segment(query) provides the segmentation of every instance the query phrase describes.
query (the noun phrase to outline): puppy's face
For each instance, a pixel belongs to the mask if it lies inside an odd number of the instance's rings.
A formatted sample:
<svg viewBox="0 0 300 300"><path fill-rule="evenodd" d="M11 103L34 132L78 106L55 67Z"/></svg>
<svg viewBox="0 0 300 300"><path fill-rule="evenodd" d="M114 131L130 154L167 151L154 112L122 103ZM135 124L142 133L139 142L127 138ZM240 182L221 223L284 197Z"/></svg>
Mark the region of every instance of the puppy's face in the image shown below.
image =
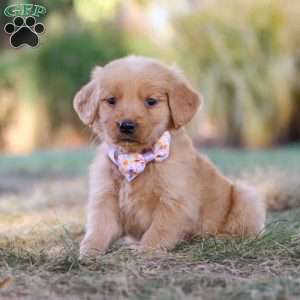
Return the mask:
<svg viewBox="0 0 300 300"><path fill-rule="evenodd" d="M154 60L140 57L128 57L114 61L102 68L98 67L93 71L91 81L78 92L74 100L74 107L83 122L92 126L95 131L109 144L113 144L128 152L142 151L151 147L163 133L167 129L180 127L190 121L196 111L200 101L199 95L193 90L188 85L176 72Z"/></svg>

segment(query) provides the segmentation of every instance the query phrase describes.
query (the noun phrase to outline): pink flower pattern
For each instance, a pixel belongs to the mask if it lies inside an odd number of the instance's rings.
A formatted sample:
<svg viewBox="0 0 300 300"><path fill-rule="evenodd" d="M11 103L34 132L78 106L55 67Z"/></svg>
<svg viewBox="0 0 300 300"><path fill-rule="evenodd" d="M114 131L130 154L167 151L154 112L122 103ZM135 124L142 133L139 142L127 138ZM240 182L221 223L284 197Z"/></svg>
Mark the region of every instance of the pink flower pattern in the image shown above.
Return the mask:
<svg viewBox="0 0 300 300"><path fill-rule="evenodd" d="M159 162L164 160L168 158L170 150L171 134L166 130L156 143L151 150L144 153L123 153L115 148L113 145L109 146L107 153L110 159L117 165L119 170L125 177L130 183L133 179L137 176L144 171L147 163L154 160Z"/></svg>

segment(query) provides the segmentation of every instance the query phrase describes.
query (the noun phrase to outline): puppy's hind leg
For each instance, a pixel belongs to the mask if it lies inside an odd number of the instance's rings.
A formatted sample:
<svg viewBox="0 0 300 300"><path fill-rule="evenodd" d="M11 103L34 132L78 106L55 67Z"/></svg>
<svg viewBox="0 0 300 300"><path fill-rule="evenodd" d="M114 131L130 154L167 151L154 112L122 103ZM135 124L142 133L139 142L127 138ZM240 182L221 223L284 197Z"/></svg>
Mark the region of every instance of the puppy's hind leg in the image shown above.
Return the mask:
<svg viewBox="0 0 300 300"><path fill-rule="evenodd" d="M174 248L178 242L182 241L191 221L190 218L180 204L180 201L174 200L173 199L170 201L165 201L170 203L168 205L162 201L158 208L156 210L154 214L152 223L148 230L144 234L141 240L140 247L141 250L155 249L158 250L170 250Z"/></svg>
<svg viewBox="0 0 300 300"><path fill-rule="evenodd" d="M227 234L233 235L244 236L250 236L259 234L263 229L265 224L266 214L266 209L265 204L262 198L258 194L254 188L245 185L240 183L234 183L232 186L230 211L228 213L226 221L225 219L224 227L222 231Z"/></svg>

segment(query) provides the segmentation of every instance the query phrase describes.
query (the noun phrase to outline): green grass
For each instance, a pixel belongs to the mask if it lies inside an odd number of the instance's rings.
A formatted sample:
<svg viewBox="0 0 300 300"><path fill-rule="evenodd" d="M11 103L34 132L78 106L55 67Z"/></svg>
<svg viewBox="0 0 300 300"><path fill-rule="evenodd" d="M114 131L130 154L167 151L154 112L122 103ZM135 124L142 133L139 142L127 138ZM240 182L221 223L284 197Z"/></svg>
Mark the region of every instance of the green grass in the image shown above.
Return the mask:
<svg viewBox="0 0 300 300"><path fill-rule="evenodd" d="M225 148L226 149L221 149L213 148L202 151L207 154L210 159L222 170L227 173L239 173L245 171L252 171L258 168L275 168L286 171L295 170L295 169L300 170L300 147L299 143L294 145L263 150L247 150L231 149Z"/></svg>
<svg viewBox="0 0 300 300"><path fill-rule="evenodd" d="M300 144L272 149L256 151L231 149L227 148L221 149L217 149L213 148L209 149L199 149L204 153L222 170L227 173L238 173L242 170L250 171L258 167L274 167L286 170L294 168L300 169ZM85 172L89 164L95 155L95 150L92 148L84 148L86 149L64 150L57 150L37 152L28 156L8 155L0 155L0 161L1 171L13 172L14 171L40 172L44 171L51 172Z"/></svg>
<svg viewBox="0 0 300 300"><path fill-rule="evenodd" d="M84 214L84 206L87 194L86 174L88 166L95 153L93 149L79 149L75 151L56 151L35 153L29 156L0 156L0 299L148 299L161 299L250 300L289 300L300 299L300 208L295 208L285 211L269 213L266 230L259 236L247 239L217 239L212 237L179 244L173 252L147 253L141 254L129 248L121 242L114 245L106 255L99 257L89 264L81 263L78 258L78 246L83 234ZM284 189L279 190L283 201L300 196L298 185L291 193L293 185L292 176L299 185L299 145L297 146L261 151L250 151L206 149L203 151L228 175L239 176L245 172L252 181L261 183L262 179L270 176L268 169L272 170L271 174L275 176L277 171L285 178ZM261 170L262 177L255 180L257 167ZM276 200L279 194L274 193L274 185L270 188ZM4 183L12 184L13 189L5 188ZM49 178L42 175L53 174Z"/></svg>
<svg viewBox="0 0 300 300"><path fill-rule="evenodd" d="M82 172L87 170L88 166L95 154L94 149L87 148L85 149L78 149L66 151L58 150L37 152L27 156L15 155L4 155L0 156L1 171L6 172L33 172L31 173L40 172L65 172L69 173L76 172Z"/></svg>

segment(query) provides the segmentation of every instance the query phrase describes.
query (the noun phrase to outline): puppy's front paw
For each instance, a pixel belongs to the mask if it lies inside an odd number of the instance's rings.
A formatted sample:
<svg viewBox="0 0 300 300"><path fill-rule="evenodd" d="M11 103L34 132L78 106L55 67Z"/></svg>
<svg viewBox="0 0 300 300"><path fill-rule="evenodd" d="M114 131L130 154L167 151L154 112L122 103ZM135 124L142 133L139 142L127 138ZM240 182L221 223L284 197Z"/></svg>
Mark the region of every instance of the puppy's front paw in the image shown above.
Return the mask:
<svg viewBox="0 0 300 300"><path fill-rule="evenodd" d="M104 243L98 238L89 237L85 237L82 241L80 245L80 258L81 260L85 260L90 258L94 258L105 252L106 248L104 245Z"/></svg>
<svg viewBox="0 0 300 300"><path fill-rule="evenodd" d="M123 241L124 241L124 245L130 249L135 250L139 250L140 248L140 242L137 240L131 237L127 236L126 236Z"/></svg>

